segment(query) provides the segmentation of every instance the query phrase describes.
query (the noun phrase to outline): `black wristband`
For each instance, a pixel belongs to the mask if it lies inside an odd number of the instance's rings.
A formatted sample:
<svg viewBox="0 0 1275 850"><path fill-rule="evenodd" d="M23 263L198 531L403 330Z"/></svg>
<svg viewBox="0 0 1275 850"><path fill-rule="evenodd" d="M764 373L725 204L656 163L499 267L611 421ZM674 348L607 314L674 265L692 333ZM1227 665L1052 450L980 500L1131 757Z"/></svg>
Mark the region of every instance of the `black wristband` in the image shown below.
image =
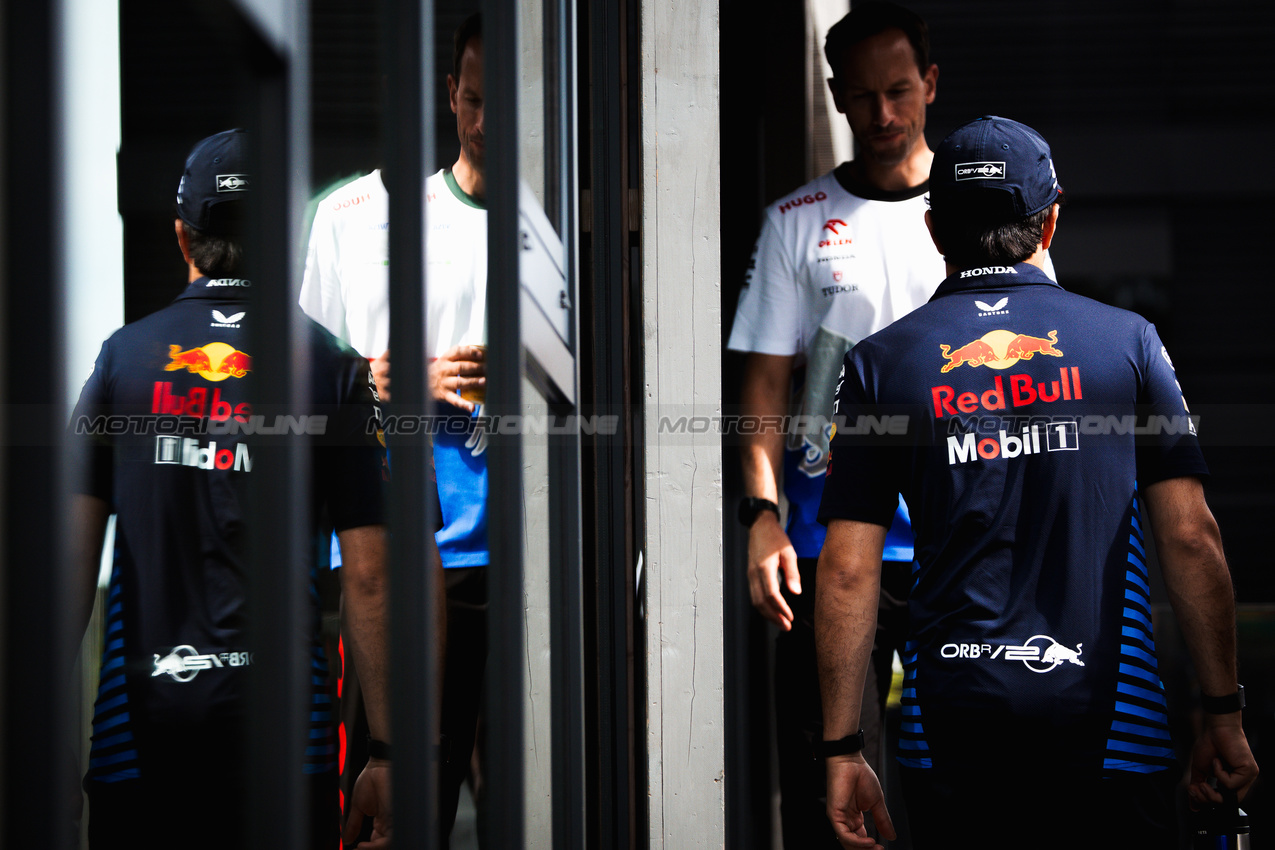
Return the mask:
<svg viewBox="0 0 1275 850"><path fill-rule="evenodd" d="M759 514L763 511L772 511L778 519L780 509L776 503L767 499L755 497L745 497L740 501L737 515L740 523L746 527L751 527Z"/></svg>
<svg viewBox="0 0 1275 850"><path fill-rule="evenodd" d="M865 737L862 729L856 733L834 741L822 740L815 742L814 749L816 758L826 758L857 753L865 749Z"/></svg>
<svg viewBox="0 0 1275 850"><path fill-rule="evenodd" d="M1228 695L1215 697L1201 693L1201 706L1206 713L1213 714L1227 714L1242 710L1245 706L1244 685L1237 685L1237 691Z"/></svg>
<svg viewBox="0 0 1275 850"><path fill-rule="evenodd" d="M390 744L376 739L369 735L367 740L369 757L387 760L392 760L392 748Z"/></svg>

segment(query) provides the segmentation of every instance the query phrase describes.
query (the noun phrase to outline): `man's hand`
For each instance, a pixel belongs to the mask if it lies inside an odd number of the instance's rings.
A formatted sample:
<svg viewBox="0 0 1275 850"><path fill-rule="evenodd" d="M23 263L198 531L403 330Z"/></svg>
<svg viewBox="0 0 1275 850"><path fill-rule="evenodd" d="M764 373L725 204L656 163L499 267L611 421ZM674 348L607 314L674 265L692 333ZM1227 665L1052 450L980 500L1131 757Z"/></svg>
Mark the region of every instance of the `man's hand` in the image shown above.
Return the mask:
<svg viewBox="0 0 1275 850"><path fill-rule="evenodd" d="M779 579L781 571L790 593L801 594L801 588L796 552L773 512L761 511L749 531L749 556L748 579L752 603L761 615L786 631L791 630L794 616L780 591Z"/></svg>
<svg viewBox="0 0 1275 850"><path fill-rule="evenodd" d="M356 780L351 796L350 812L342 836L343 845L347 847L357 846L363 850L384 850L391 846L393 824L390 763L386 760L370 758ZM365 816L373 817L373 831L369 841L356 844Z"/></svg>
<svg viewBox="0 0 1275 850"><path fill-rule="evenodd" d="M476 408L475 403L462 397L462 393L470 392L485 393L485 350L482 346L461 345L452 348L430 363L429 370L430 391L434 399L471 412Z"/></svg>
<svg viewBox="0 0 1275 850"><path fill-rule="evenodd" d="M1216 776L1219 786L1235 791L1241 802L1258 776L1259 770L1243 731L1239 712L1223 715L1205 715L1204 728L1193 747L1191 763L1191 775L1188 795L1194 808L1211 803L1223 803L1222 795L1208 784L1209 778Z"/></svg>
<svg viewBox="0 0 1275 850"><path fill-rule="evenodd" d="M375 384L377 393L381 402L390 402L390 352L388 348L383 354L371 361L371 369Z"/></svg>
<svg viewBox="0 0 1275 850"><path fill-rule="evenodd" d="M885 804L879 779L865 761L861 753L832 757L827 760L827 813L839 842L845 848L882 848L867 834L864 813L871 812L878 831L887 839L894 840L897 836Z"/></svg>

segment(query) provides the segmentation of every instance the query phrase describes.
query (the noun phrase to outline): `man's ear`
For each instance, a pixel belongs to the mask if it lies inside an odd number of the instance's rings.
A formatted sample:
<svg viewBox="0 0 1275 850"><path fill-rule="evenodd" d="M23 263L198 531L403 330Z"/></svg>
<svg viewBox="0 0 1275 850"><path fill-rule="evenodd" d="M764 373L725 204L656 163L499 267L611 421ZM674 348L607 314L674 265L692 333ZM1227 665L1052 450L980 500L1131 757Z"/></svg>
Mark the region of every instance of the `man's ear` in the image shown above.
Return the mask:
<svg viewBox="0 0 1275 850"><path fill-rule="evenodd" d="M184 222L179 218L175 218L175 230L178 243L185 261L189 266L191 259L189 245L189 236L184 226Z"/></svg>
<svg viewBox="0 0 1275 850"><path fill-rule="evenodd" d="M1056 231L1056 227L1061 207L1056 203L1051 206L1050 211L1042 227L1041 250L1048 250Z"/></svg>
<svg viewBox="0 0 1275 850"><path fill-rule="evenodd" d="M838 112L844 114L846 110L842 101L837 79L834 77L829 77L826 82L833 97L835 107Z"/></svg>
<svg viewBox="0 0 1275 850"><path fill-rule="evenodd" d="M926 210L924 217L925 222L933 243L940 254L945 256L945 253L935 233L934 226L932 220L932 214L930 210Z"/></svg>

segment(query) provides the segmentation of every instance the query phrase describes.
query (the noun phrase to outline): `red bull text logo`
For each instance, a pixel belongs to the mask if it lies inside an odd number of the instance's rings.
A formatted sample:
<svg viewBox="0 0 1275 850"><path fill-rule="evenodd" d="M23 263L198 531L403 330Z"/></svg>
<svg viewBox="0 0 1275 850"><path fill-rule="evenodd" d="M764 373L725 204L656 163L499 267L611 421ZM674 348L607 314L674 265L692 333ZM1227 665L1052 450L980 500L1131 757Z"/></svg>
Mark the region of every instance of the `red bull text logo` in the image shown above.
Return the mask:
<svg viewBox="0 0 1275 850"><path fill-rule="evenodd" d="M1007 389L1003 375L994 376L992 388L981 393L969 392L958 393L949 384L931 388L935 417L939 419L959 413L974 413L980 408L991 411L1062 400L1079 400L1083 398L1079 367L1060 367L1058 380L1037 382L1028 374L1010 374ZM982 366L998 371L1010 368L1021 360L1031 360L1037 355L1062 358L1063 352L1057 346L1057 330L1050 330L1046 337L1036 337L1001 329L992 331L953 350L948 344L940 344L940 353L946 361L940 371L945 374L961 366L976 368Z"/></svg>
<svg viewBox="0 0 1275 850"><path fill-rule="evenodd" d="M184 369L190 373L197 374L209 381L217 382L232 378L244 378L252 369L252 357L223 342L213 342L200 347L184 350L178 345L169 345L170 362L164 366L165 371L178 371Z"/></svg>
<svg viewBox="0 0 1275 850"><path fill-rule="evenodd" d="M173 394L171 382L156 382L153 386L151 413L156 414L193 416L199 418L207 417L214 421L226 421L232 418L243 423L249 422L252 414L252 405L246 401L233 405L229 402L222 399L220 388L212 388L211 398L207 387L192 387L187 395Z"/></svg>
<svg viewBox="0 0 1275 850"><path fill-rule="evenodd" d="M1008 376L1009 380L1008 397L1004 381L1005 376L998 375L993 378L993 387L980 394L970 391L958 394L953 386L945 385L932 387L932 398L935 418L939 419L959 413L973 413L981 408L988 411L1005 410L1007 406L1022 407L1040 402L1045 403L1083 399L1079 367L1059 368L1059 380L1034 382L1030 375L1020 373Z"/></svg>

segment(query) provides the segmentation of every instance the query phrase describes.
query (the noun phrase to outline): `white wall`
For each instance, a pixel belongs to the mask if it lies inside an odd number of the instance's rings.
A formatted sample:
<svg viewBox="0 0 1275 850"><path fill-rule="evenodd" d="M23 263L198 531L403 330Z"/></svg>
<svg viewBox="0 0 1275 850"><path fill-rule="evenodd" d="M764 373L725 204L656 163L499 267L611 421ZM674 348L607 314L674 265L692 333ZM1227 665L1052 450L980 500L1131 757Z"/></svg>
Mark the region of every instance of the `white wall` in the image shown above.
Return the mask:
<svg viewBox="0 0 1275 850"><path fill-rule="evenodd" d="M65 261L67 280L67 384L63 389L68 406L74 404L104 339L124 322L122 222L118 213L116 156L120 145L120 129L118 4L96 0L63 0L62 29L64 40L62 48L64 152L63 161Z"/></svg>

